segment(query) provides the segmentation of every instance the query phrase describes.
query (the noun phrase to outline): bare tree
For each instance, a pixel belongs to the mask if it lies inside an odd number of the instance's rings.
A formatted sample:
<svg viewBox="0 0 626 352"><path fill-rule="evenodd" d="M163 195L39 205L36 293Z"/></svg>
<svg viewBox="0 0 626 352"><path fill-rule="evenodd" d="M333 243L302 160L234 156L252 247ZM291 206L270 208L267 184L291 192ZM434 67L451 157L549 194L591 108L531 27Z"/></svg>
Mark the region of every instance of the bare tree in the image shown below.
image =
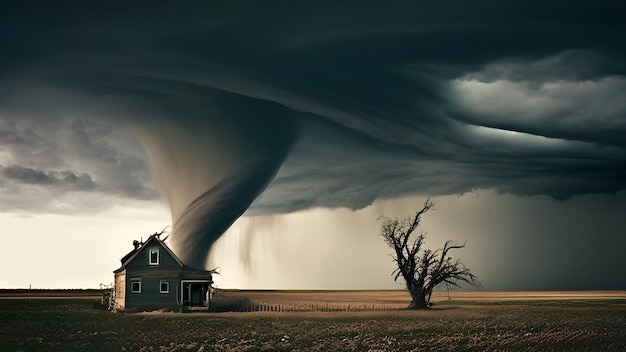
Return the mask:
<svg viewBox="0 0 626 352"><path fill-rule="evenodd" d="M409 309L423 309L428 307L433 289L439 284L444 283L457 286L462 282L475 286L480 286L477 277L458 259L454 260L448 256L449 252L454 249L464 248L466 244L458 245L450 241L446 242L443 249L431 250L422 248L426 234L414 235L415 230L420 226L421 216L433 208L435 204L428 198L421 210L417 211L414 217L408 217L401 220L397 218L393 219L382 216L378 218L381 223L381 234L388 246L394 250L392 256L398 267L392 274L397 282L401 276L405 281L412 298Z"/></svg>

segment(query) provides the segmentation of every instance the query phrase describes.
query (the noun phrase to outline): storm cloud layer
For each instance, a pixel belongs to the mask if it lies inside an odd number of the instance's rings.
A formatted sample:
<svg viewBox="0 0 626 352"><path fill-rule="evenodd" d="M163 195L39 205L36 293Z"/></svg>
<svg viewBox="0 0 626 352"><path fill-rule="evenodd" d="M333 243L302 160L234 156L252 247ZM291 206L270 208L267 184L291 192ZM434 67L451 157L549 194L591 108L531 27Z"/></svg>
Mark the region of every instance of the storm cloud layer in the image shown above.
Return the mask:
<svg viewBox="0 0 626 352"><path fill-rule="evenodd" d="M444 1L427 5L404 2L367 3L341 2L215 4L185 4L174 7L136 2L119 8L58 2L33 7L23 2L2 12L1 121L0 195L15 208L37 208L24 195L36 187L54 190L48 197L79 193L112 192L122 198L146 199L155 196L138 152L111 142L111 134L101 134L101 141L80 131L85 125L132 130L144 147L156 185L172 211L176 247L195 264L203 261L214 240L251 204L248 214L278 214L316 207L362 209L377 199L397 198L411 194L448 195L486 188L516 195L547 195L562 201L579 194L616 192L626 188L626 47L626 27L616 2ZM37 143L42 154L23 154L20 143ZM62 136L93 138L70 143Z"/></svg>
<svg viewBox="0 0 626 352"><path fill-rule="evenodd" d="M141 201L158 199L158 192L150 179L150 173L139 144L130 140L128 134L120 133L88 120L74 119L35 120L24 118L20 119L3 115L0 126L0 211L15 211L19 213L92 213L107 209L121 200Z"/></svg>

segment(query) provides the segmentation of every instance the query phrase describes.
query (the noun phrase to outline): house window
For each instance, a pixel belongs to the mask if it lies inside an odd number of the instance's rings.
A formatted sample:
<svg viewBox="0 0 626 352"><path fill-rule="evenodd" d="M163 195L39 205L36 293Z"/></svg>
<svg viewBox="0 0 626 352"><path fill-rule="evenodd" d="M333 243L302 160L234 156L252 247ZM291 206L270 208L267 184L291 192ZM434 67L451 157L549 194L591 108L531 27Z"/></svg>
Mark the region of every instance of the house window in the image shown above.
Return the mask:
<svg viewBox="0 0 626 352"><path fill-rule="evenodd" d="M149 265L158 265L159 263L159 250L157 249L152 249L150 250L149 251Z"/></svg>
<svg viewBox="0 0 626 352"><path fill-rule="evenodd" d="M160 293L169 293L169 282L167 281L161 280L160 283Z"/></svg>
<svg viewBox="0 0 626 352"><path fill-rule="evenodd" d="M131 282L131 293L141 293L141 280L139 279L132 279Z"/></svg>

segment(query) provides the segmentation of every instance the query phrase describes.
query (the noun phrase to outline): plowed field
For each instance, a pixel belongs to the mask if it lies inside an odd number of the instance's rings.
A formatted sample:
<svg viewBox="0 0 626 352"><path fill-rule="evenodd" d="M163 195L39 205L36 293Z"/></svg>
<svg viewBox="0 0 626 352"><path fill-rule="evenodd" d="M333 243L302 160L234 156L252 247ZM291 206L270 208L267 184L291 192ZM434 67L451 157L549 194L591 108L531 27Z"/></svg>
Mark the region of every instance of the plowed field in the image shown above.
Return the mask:
<svg viewBox="0 0 626 352"><path fill-rule="evenodd" d="M434 307L423 311L407 311L408 295L401 291L347 291L337 292L319 291L221 291L216 294L212 312L196 313L145 312L139 313L111 312L96 308L97 300L92 298L44 297L13 296L0 299L0 351L626 351L626 291L564 292L450 292L439 292L434 298Z"/></svg>

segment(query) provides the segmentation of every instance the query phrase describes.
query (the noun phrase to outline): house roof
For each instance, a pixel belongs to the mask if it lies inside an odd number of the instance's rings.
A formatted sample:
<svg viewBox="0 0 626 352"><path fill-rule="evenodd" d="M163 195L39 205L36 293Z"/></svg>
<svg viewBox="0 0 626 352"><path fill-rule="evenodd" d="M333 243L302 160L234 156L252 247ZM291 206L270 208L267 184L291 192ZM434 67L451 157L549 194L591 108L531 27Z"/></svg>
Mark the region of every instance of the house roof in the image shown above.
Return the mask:
<svg viewBox="0 0 626 352"><path fill-rule="evenodd" d="M130 258L135 256L136 253L140 251L141 247L139 246L136 247L136 248L127 254L121 259L121 263L123 264L127 262Z"/></svg>
<svg viewBox="0 0 626 352"><path fill-rule="evenodd" d="M127 254L121 258L122 266L113 272L116 273L121 271L136 257L152 243L155 242L159 244L171 257L175 259L179 266L184 270L196 271L200 271L211 272L206 270L194 268L186 265L178 258L164 242L159 238L160 234L156 233L148 237L148 238L145 242L139 243L138 247L134 249Z"/></svg>

